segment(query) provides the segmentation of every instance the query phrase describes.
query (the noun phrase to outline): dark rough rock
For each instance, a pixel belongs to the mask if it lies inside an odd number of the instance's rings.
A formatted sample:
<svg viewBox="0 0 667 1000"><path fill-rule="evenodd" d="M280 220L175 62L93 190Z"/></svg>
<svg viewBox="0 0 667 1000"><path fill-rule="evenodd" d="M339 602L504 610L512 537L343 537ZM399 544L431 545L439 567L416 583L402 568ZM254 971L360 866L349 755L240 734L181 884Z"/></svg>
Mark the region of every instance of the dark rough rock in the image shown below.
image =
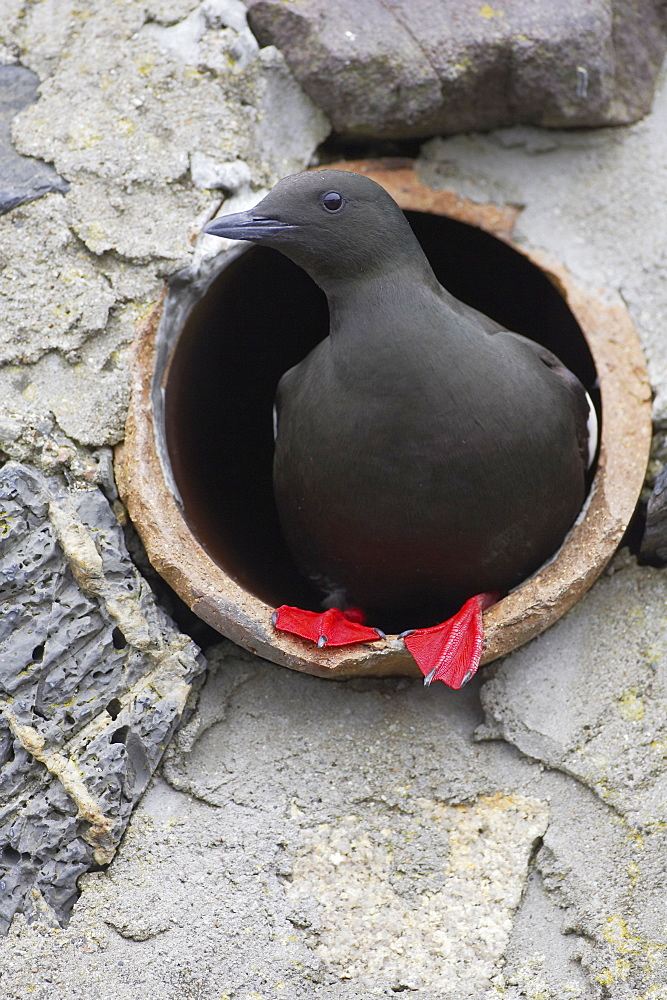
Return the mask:
<svg viewBox="0 0 667 1000"><path fill-rule="evenodd" d="M66 181L58 175L52 167L36 159L19 155L12 145L10 135L10 124L13 117L23 108L31 104L37 99L38 77L29 69L13 65L0 65L0 215L24 202L34 200L49 192L67 193L69 186Z"/></svg>
<svg viewBox="0 0 667 1000"><path fill-rule="evenodd" d="M666 49L665 0L565 0L558 4L528 0L509 0L498 6L475 0L354 0L299 0L298 4L275 0L244 0L249 9L249 22L261 45L276 44L307 93L327 113L337 133L348 137L411 138L527 123L551 127L615 125L636 121L650 110L656 78Z"/></svg>
<svg viewBox="0 0 667 1000"><path fill-rule="evenodd" d="M655 565L665 565L667 561L667 465L665 465L657 477L652 493L648 501L646 517L646 525L641 544L640 556L642 560Z"/></svg>
<svg viewBox="0 0 667 1000"><path fill-rule="evenodd" d="M99 489L69 490L28 467L9 461L0 472L0 690L0 931L5 931L17 911L54 924L66 917L77 895L76 879L87 869L110 862L134 805L143 791L185 709L194 681L205 664L193 643L175 631L128 558L121 527Z"/></svg>

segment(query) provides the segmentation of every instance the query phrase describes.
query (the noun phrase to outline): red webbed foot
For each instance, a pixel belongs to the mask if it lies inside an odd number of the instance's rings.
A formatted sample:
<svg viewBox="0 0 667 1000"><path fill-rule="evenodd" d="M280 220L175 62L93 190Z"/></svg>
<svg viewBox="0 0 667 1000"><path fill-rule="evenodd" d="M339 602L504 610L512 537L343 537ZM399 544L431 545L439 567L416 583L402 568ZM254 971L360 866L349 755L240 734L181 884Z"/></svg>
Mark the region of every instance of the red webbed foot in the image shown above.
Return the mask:
<svg viewBox="0 0 667 1000"><path fill-rule="evenodd" d="M497 592L478 594L469 599L455 616L436 626L416 630L406 635L403 641L424 675L424 683L427 687L436 679L455 689L459 689L471 679L478 669L483 645L483 631L482 612L497 601L500 596Z"/></svg>
<svg viewBox="0 0 667 1000"><path fill-rule="evenodd" d="M375 641L386 636L381 630L365 626L363 612L357 608L350 608L343 611L335 608L319 613L283 605L276 610L272 617L272 625L278 630L290 633L317 643L319 649L325 646L339 646L362 642Z"/></svg>

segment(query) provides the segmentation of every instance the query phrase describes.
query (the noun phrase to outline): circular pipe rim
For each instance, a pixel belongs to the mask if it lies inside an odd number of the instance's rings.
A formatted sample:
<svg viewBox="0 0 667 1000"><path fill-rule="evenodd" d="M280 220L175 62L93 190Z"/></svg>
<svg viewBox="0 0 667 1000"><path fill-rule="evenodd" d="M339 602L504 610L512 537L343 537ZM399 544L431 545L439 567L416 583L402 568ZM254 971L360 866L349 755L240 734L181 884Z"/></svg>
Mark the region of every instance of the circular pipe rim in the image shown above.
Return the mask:
<svg viewBox="0 0 667 1000"><path fill-rule="evenodd" d="M604 293L581 288L564 267L541 252L517 245L511 236L519 210L512 206L474 203L450 190L433 190L420 182L412 161L402 160L347 161L326 166L363 173L384 186L404 210L445 215L478 227L500 239L538 266L559 290L581 328L598 373L602 413L602 430L597 465L586 506L556 555L534 575L484 613L483 665L517 648L550 626L577 602L597 579L616 549L634 511L645 476L651 441L651 389L638 335L623 304L606 302ZM159 458L150 396L156 357L156 338L166 296L166 288L151 312L138 325L133 351L131 391L124 443L116 448L115 469L120 495L142 539L152 565L198 617L246 649L289 668L326 677L422 675L401 640L391 636L377 643L326 649L271 628L271 607L237 584L201 549L166 481Z"/></svg>

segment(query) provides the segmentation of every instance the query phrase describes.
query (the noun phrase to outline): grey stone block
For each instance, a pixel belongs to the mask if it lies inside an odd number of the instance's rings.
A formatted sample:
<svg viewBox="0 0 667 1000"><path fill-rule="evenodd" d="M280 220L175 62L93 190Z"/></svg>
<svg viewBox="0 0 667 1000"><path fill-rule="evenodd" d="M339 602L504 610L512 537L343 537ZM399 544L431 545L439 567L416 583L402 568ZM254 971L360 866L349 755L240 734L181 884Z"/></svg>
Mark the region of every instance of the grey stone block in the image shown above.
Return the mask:
<svg viewBox="0 0 667 1000"><path fill-rule="evenodd" d="M56 922L65 918L77 895L76 880L84 871L110 862L133 807L143 791L185 709L192 683L205 664L193 643L175 631L127 556L121 527L99 489L69 490L28 467L9 461L0 472L0 592L3 608L0 632L0 929L5 931L17 911Z"/></svg>
<svg viewBox="0 0 667 1000"><path fill-rule="evenodd" d="M39 79L35 73L23 67L14 65L0 65L0 214L7 212L23 202L34 200L49 192L66 193L70 186L51 166L36 159L19 155L13 147L10 136L10 123L16 113L36 101Z"/></svg>
<svg viewBox="0 0 667 1000"><path fill-rule="evenodd" d="M549 127L610 125L635 121L650 110L657 75L665 50L664 6L659 0L567 1L557 4L510 0L501 8L471 0L346 0L301 0L297 5L275 0L244 0L249 8L249 22L261 45L275 44L310 97L325 111L339 134L350 137L406 138L493 128L514 123L532 123Z"/></svg>

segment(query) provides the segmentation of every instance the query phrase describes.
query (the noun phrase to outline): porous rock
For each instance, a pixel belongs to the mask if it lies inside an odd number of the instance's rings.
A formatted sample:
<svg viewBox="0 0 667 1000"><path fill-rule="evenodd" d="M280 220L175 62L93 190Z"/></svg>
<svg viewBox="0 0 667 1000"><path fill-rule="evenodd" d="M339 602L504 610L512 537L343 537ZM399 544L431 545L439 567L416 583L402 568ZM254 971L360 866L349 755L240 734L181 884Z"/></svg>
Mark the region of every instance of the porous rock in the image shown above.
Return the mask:
<svg viewBox="0 0 667 1000"><path fill-rule="evenodd" d="M557 3L511 0L499 6L474 0L388 0L302 0L297 4L274 0L246 0L250 24L262 45L276 44L308 94L326 112L338 133L351 137L407 138L490 128L520 122L550 127L611 125L635 121L650 110L656 78L665 50L664 8L658 0L589 0L584 4L574 0Z"/></svg>
<svg viewBox="0 0 667 1000"><path fill-rule="evenodd" d="M30 467L9 461L0 473L0 589L4 611L0 624L0 930L5 931L17 911L53 923L66 917L77 895L77 878L88 869L110 862L131 812L160 759L174 729L184 714L193 683L205 666L195 644L177 632L155 603L150 590L129 561L121 527L101 492L94 487L69 491L56 480L46 478Z"/></svg>

